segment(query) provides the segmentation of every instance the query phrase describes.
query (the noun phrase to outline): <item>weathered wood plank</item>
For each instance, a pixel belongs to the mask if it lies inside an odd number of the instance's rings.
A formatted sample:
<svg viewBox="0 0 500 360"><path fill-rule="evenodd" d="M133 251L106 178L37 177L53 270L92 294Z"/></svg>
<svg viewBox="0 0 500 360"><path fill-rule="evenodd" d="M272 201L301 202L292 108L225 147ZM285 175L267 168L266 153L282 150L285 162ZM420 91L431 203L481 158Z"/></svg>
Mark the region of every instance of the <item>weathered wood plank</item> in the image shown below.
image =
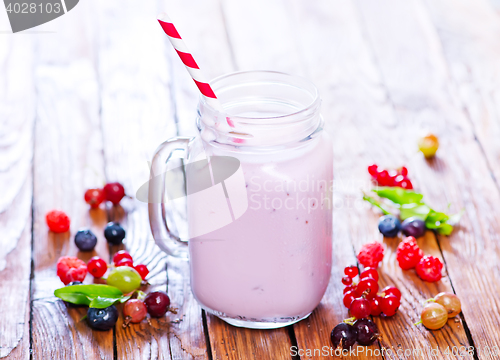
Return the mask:
<svg viewBox="0 0 500 360"><path fill-rule="evenodd" d="M0 44L0 76L2 83L0 90L0 148L2 152L0 159L0 182L2 189L2 195L0 199L0 278L0 290L3 295L0 302L0 359L7 356L20 358L29 358L29 320L31 253L31 231L32 227L31 214L33 177L32 173L33 143L33 130L35 115L35 90L31 75L33 68L33 39L4 36L4 40Z"/></svg>
<svg viewBox="0 0 500 360"><path fill-rule="evenodd" d="M169 259L155 244L150 231L147 205L136 200L135 193L139 187L149 180L149 163L157 146L164 141L177 134L175 106L171 103L173 99L172 70L170 60L180 61L166 55L166 49L171 50L167 39L156 20L159 10L155 2L136 8L132 2L111 1L102 6L99 21L103 30L100 41L100 64L102 99L102 118L104 137L104 150L106 162L106 174L108 181L119 181L125 186L126 192L134 198L122 200L123 208L115 207L110 213L110 218L121 220L127 232L125 247L131 254L136 262L146 264L150 270L148 291L159 289L168 291L173 307L178 309L178 314L168 313L165 318L151 320L151 326L147 323L132 325L125 329L121 328L122 318L118 322L116 330L117 355L119 359L139 358L166 359L207 359L206 348L200 307L193 298L189 286L189 270L187 262L179 262L175 259Z"/></svg>
<svg viewBox="0 0 500 360"><path fill-rule="evenodd" d="M383 81L364 36L357 11L351 3L337 2L332 11L327 1L308 5L301 3L295 11L304 56L312 79L319 87L324 99L323 113L326 119L326 128L334 138L334 175L336 179L336 193L334 216L336 226L344 222L348 223L346 232L357 250L364 243L374 238L380 238L376 226L377 216L370 214L360 202L359 189L368 187L367 165L375 161L386 166L398 166L407 162L403 152L393 150L401 147L401 142L393 140L397 118L393 112L391 103L387 101ZM379 272L381 276L380 286L395 285L403 291L403 301L399 313L391 319L375 319L382 332L381 348L385 351L393 351L385 357L396 358L395 352L400 349L417 349L430 356L432 349L439 349L438 357L447 358L442 353L448 345L468 345L464 329L451 322L446 330L432 334L412 326L419 315L422 301L439 291L452 290L446 278L436 286L423 283L411 272L403 273L395 263L395 250L398 242L386 240L386 255L384 263ZM329 304L332 287L338 293L336 302L330 302L340 313L340 318L349 316L342 304L340 275L344 266L348 265L345 258L337 257L341 260L335 275L335 268L328 296L322 300ZM297 343L305 348L318 348L323 345L329 345L328 330L321 333L319 342L306 328L301 332L301 324L296 324ZM429 233L427 238L418 240L426 253L439 255L439 249L433 236ZM332 310L320 318L331 318ZM330 329L338 322L339 318L333 319ZM360 355L371 356L364 350ZM334 236L334 243L340 240ZM357 138L357 141L345 140ZM384 6L380 11L389 8Z"/></svg>
<svg viewBox="0 0 500 360"><path fill-rule="evenodd" d="M32 318L33 359L55 358L60 359L84 358L89 359L113 359L113 332L92 331L82 319L87 309L68 306L53 296L53 291L63 285L56 274L56 262L60 256L71 255L87 260L93 255L98 254L105 259L109 257L106 242L103 235L103 227L106 222L106 212L102 209L90 210L82 198L86 188L102 186L103 173L102 140L99 118L99 97L97 75L94 65L94 30L92 22L93 11L90 2L79 5L79 11L69 13L54 23L55 33L37 35L37 62L34 76L38 93L37 116L35 133L34 186L34 268ZM71 233L57 234L48 231L45 221L46 212L55 208L63 209L72 218ZM73 239L76 229L87 226L98 236L98 245L91 255L78 252ZM86 281L93 281L90 275Z"/></svg>
<svg viewBox="0 0 500 360"><path fill-rule="evenodd" d="M439 241L455 291L464 302L463 311L474 340L483 348L487 345L493 346L498 335L485 329L497 329L496 300L491 287L496 288L496 266L487 258L497 259L499 252L497 237L492 232L498 221L491 214L497 213L498 191L492 179L487 175L489 171L486 160L474 137L474 132L456 95L456 90L449 77L449 70L445 61L439 41L426 10L419 1L401 3L390 1L375 5L367 1L360 1L360 9L366 25L366 34L372 46L399 123L405 128L400 134L401 149L412 160L411 167L417 182L432 204L443 209L451 202L453 211L465 210L461 225L450 238L440 237ZM438 158L432 162L425 162L421 156L414 156L415 140L418 130L428 126L439 135L443 145ZM408 71L403 72L397 66L403 62ZM454 7L450 6L447 11L454 13ZM492 356L483 353L484 359ZM381 9L391 9L390 13Z"/></svg>

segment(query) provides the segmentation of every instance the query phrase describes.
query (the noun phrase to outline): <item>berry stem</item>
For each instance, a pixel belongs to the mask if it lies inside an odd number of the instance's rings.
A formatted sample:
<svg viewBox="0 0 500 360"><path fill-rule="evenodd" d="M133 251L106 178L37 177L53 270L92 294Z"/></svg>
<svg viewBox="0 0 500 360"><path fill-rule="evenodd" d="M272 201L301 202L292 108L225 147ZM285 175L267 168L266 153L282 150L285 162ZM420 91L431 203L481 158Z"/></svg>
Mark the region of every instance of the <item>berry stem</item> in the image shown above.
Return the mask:
<svg viewBox="0 0 500 360"><path fill-rule="evenodd" d="M419 325L422 324L422 320L421 320L413 325L417 326Z"/></svg>
<svg viewBox="0 0 500 360"><path fill-rule="evenodd" d="M435 299L433 298L432 298L425 300L424 303L435 302Z"/></svg>
<svg viewBox="0 0 500 360"><path fill-rule="evenodd" d="M343 322L349 324L349 325L353 325L356 320L356 317L349 317L351 318L344 319Z"/></svg>

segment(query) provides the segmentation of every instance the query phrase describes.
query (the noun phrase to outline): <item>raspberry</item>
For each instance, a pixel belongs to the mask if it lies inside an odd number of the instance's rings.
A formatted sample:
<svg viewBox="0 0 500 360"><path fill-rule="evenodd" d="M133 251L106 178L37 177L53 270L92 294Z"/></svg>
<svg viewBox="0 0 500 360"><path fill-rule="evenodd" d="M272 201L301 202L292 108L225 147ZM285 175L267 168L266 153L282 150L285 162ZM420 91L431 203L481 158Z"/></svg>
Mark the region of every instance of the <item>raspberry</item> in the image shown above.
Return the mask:
<svg viewBox="0 0 500 360"><path fill-rule="evenodd" d="M87 274L87 267L85 262L75 257L60 257L57 263L57 274L63 283L66 285L74 281L78 281L82 282Z"/></svg>
<svg viewBox="0 0 500 360"><path fill-rule="evenodd" d="M416 267L423 256L423 251L419 247L414 236L410 236L405 239L398 245L397 252L397 260L402 270L408 270Z"/></svg>
<svg viewBox="0 0 500 360"><path fill-rule="evenodd" d="M358 261L365 267L376 268L382 260L384 255L384 249L382 244L378 242L374 241L375 242L368 243L362 246L361 250L358 254Z"/></svg>
<svg viewBox="0 0 500 360"><path fill-rule="evenodd" d="M70 219L63 211L55 210L50 210L46 215L46 222L50 230L56 233L60 233L67 232L70 227Z"/></svg>
<svg viewBox="0 0 500 360"><path fill-rule="evenodd" d="M418 275L422 280L430 282L434 282L439 281L442 277L441 270L442 272L443 265L439 259L435 257L430 255L425 255L427 256L422 257L416 267L416 271Z"/></svg>

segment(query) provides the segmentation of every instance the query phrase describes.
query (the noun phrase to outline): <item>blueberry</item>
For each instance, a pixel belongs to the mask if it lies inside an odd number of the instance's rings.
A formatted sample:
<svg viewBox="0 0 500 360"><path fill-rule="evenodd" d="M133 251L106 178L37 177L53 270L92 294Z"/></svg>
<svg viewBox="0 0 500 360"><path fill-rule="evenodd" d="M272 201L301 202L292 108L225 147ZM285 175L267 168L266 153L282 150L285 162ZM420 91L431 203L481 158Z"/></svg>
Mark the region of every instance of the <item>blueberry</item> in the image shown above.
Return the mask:
<svg viewBox="0 0 500 360"><path fill-rule="evenodd" d="M95 308L89 308L87 314L87 320L90 327L96 330L108 330L113 328L118 318L118 312L115 306L113 305L106 308L101 309Z"/></svg>
<svg viewBox="0 0 500 360"><path fill-rule="evenodd" d="M394 216L390 215L384 215L386 216L382 216L379 220L378 228L381 233L386 237L393 237L397 236L398 233L401 228L401 224L399 220L399 219Z"/></svg>
<svg viewBox="0 0 500 360"><path fill-rule="evenodd" d="M79 250L82 251L92 251L96 245L97 243L97 239L95 235L89 230L81 230L76 233L75 238L75 243Z"/></svg>
<svg viewBox="0 0 500 360"><path fill-rule="evenodd" d="M125 230L121 227L119 223L113 222L109 222L111 223L108 223L104 231L105 238L106 238L108 242L114 245L120 245L125 237Z"/></svg>
<svg viewBox="0 0 500 360"><path fill-rule="evenodd" d="M402 225L401 226L402 232L407 236L412 236L416 238L423 236L425 232L426 228L425 226L425 222L415 217L410 217L403 221Z"/></svg>

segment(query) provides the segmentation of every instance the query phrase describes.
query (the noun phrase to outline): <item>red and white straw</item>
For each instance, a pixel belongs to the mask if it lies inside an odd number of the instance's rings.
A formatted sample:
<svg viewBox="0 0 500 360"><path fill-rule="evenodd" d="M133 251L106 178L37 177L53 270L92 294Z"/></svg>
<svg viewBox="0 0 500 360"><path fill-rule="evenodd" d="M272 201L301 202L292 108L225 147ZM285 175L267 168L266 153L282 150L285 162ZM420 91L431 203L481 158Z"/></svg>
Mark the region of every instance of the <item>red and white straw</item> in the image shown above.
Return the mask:
<svg viewBox="0 0 500 360"><path fill-rule="evenodd" d="M222 107L210 85L206 80L193 57L167 14L163 13L158 16L158 20L162 28L168 37L170 41L198 88L201 93L205 98L208 104L220 111L223 111Z"/></svg>

